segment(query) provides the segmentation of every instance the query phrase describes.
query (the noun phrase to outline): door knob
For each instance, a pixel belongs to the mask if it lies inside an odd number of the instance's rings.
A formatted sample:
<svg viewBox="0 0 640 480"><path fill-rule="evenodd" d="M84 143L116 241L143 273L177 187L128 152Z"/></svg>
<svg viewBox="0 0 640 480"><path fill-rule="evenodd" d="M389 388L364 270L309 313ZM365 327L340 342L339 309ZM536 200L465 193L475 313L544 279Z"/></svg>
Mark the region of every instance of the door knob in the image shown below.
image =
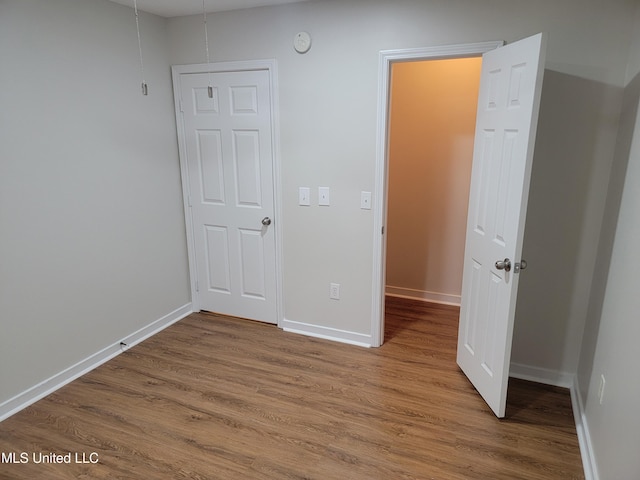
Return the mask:
<svg viewBox="0 0 640 480"><path fill-rule="evenodd" d="M268 217L264 217L261 222L263 226L269 226L272 222L270 218Z"/></svg>
<svg viewBox="0 0 640 480"><path fill-rule="evenodd" d="M500 270L504 270L508 273L511 269L511 262L509 258L506 258L502 261L496 261L495 265L496 269Z"/></svg>

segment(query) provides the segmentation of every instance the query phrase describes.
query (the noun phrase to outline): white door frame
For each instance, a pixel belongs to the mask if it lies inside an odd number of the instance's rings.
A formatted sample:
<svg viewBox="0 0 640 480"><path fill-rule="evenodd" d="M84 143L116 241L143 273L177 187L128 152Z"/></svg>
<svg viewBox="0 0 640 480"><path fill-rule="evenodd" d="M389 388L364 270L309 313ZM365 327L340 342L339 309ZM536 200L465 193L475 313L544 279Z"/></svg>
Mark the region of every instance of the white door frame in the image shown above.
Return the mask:
<svg viewBox="0 0 640 480"><path fill-rule="evenodd" d="M504 46L504 41L490 41L477 43L381 51L379 55L377 133L375 180L374 212L373 269L371 337L371 344L375 347L382 345L384 338L385 267L386 259L386 236L383 229L386 224L388 195L388 146L391 67L395 62L463 58L480 56L486 52Z"/></svg>
<svg viewBox="0 0 640 480"><path fill-rule="evenodd" d="M181 117L182 106L179 95L180 74L205 73L238 72L265 70L269 73L271 112L273 156L274 208L275 216L273 225L275 237L276 275L276 308L277 324L280 328L283 318L282 287L283 283L282 266L282 215L279 130L279 111L277 63L275 59L222 62L203 64L177 65L172 66L172 71L177 129L186 231L192 306L192 311L200 311L200 301L197 289L197 268L195 256L194 229L191 207L184 126Z"/></svg>

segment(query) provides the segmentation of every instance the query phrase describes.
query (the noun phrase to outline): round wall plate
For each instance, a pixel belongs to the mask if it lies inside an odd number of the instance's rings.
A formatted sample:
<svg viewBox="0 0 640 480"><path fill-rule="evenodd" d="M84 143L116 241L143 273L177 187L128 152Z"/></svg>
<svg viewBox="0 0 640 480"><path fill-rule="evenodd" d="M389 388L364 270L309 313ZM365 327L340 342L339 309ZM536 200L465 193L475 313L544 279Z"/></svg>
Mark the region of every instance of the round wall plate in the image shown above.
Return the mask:
<svg viewBox="0 0 640 480"><path fill-rule="evenodd" d="M294 40L294 46L295 50L299 53L304 53L308 52L311 46L311 35L307 32L300 32L295 35Z"/></svg>

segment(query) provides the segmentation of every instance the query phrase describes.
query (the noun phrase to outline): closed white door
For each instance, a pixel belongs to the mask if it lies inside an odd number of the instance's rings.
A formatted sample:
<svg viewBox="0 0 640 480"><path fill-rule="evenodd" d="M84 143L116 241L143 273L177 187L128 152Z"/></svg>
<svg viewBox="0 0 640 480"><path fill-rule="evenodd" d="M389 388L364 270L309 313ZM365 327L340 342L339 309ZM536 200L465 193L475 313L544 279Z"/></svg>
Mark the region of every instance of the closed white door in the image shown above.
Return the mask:
<svg viewBox="0 0 640 480"><path fill-rule="evenodd" d="M196 289L200 309L277 324L276 290L276 250L274 224L274 193L272 123L269 72L264 70L209 73L183 73L178 76L183 137L182 155L186 157L190 210L192 218L194 261L197 278Z"/></svg>
<svg viewBox="0 0 640 480"><path fill-rule="evenodd" d="M466 239L461 307L457 353L458 364L497 416L505 416L507 389L517 291L529 185L544 67L545 39L542 33L484 54L479 95Z"/></svg>

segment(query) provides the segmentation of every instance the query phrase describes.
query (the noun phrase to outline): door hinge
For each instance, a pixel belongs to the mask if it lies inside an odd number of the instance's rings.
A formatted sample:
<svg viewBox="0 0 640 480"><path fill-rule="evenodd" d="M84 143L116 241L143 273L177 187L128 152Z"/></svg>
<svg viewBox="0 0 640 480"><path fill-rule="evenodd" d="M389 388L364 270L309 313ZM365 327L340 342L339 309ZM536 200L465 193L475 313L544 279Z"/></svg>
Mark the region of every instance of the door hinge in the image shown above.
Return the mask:
<svg viewBox="0 0 640 480"><path fill-rule="evenodd" d="M179 100L179 106L180 112L184 112L184 105L182 100Z"/></svg>
<svg viewBox="0 0 640 480"><path fill-rule="evenodd" d="M199 292L199 283L197 279L195 282L195 291L198 292Z"/></svg>
<svg viewBox="0 0 640 480"><path fill-rule="evenodd" d="M187 203L189 207L192 207L191 195L187 195Z"/></svg>
<svg viewBox="0 0 640 480"><path fill-rule="evenodd" d="M382 225L381 234L384 235L385 227L383 226Z"/></svg>

